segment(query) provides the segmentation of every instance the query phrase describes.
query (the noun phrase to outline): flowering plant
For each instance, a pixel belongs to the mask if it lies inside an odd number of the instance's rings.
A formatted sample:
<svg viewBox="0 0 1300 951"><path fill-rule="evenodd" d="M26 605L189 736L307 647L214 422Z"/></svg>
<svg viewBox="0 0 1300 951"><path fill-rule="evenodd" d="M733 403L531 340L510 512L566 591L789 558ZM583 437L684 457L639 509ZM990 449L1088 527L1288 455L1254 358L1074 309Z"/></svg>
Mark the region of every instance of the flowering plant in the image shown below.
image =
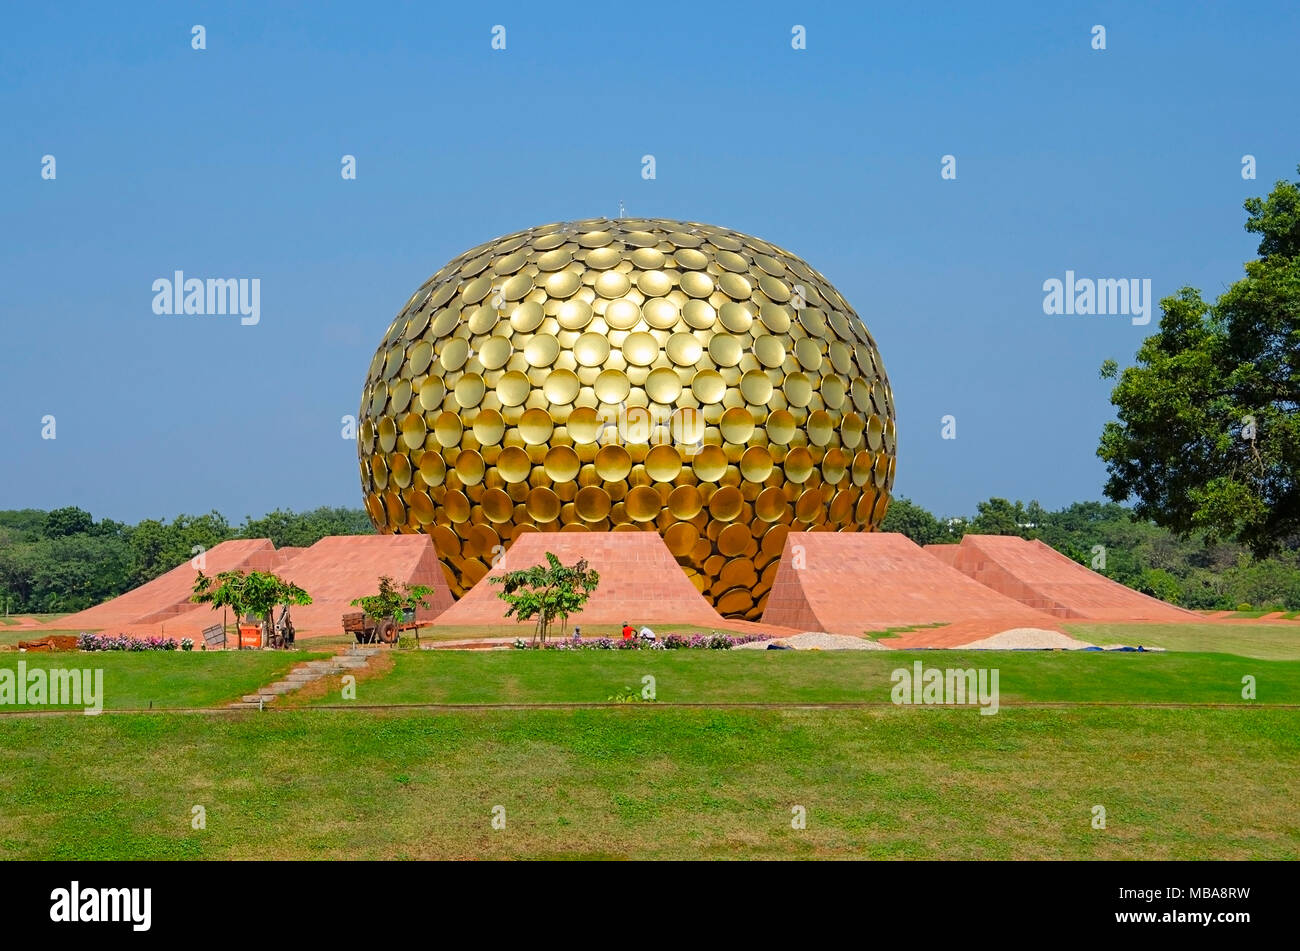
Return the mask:
<svg viewBox="0 0 1300 951"><path fill-rule="evenodd" d="M587 640L577 637L548 643L543 646L534 645L517 638L513 646L518 649L576 650L655 650L700 649L725 650L743 644L771 639L771 635L763 634L741 635L735 636L714 631L708 634L668 634L659 641L638 637L625 640L603 637Z"/></svg>
<svg viewBox="0 0 1300 951"><path fill-rule="evenodd" d="M189 647L185 647L174 639L157 636L151 636L143 639L135 638L123 633L112 635L104 633L88 633L84 632L78 635L77 644L79 650L90 652L119 651L133 652L156 651L173 651L180 647L185 650L191 650L194 642L186 638Z"/></svg>

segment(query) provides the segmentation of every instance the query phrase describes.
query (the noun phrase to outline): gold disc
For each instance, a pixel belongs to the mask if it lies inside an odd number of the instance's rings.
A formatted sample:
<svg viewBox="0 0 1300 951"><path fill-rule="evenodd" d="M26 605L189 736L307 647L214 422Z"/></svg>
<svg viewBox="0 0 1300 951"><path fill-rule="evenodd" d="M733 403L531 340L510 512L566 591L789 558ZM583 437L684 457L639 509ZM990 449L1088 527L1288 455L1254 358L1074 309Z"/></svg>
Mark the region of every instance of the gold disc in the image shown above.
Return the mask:
<svg viewBox="0 0 1300 951"><path fill-rule="evenodd" d="M526 444L535 446L545 444L551 437L553 430L553 425L550 415L545 409L533 408L525 411L520 418L518 424L519 434Z"/></svg>
<svg viewBox="0 0 1300 951"><path fill-rule="evenodd" d="M502 405L511 407L522 405L526 400L531 389L531 381L521 370L504 373L497 382L496 389L496 394Z"/></svg>
<svg viewBox="0 0 1300 951"><path fill-rule="evenodd" d="M598 522L607 517L610 511L612 504L609 494L604 488L597 486L586 486L579 490L574 499L574 504L580 518L589 522Z"/></svg>
<svg viewBox="0 0 1300 951"><path fill-rule="evenodd" d="M659 445L651 448L645 458L644 464L646 472L653 480L661 482L672 482L680 473L682 469L682 459L677 449L670 445Z"/></svg>
<svg viewBox="0 0 1300 951"><path fill-rule="evenodd" d="M482 445L487 446L498 444L505 433L505 423L500 413L492 409L481 409L475 417L471 427L476 440Z"/></svg>
<svg viewBox="0 0 1300 951"><path fill-rule="evenodd" d="M556 520L559 516L562 502L550 488L538 487L530 490L525 504L529 516L538 522L546 523Z"/></svg>
<svg viewBox="0 0 1300 951"><path fill-rule="evenodd" d="M522 448L515 446L504 448L497 457L496 464L496 469L507 483L522 483L527 479L531 470L531 462L527 452Z"/></svg>
<svg viewBox="0 0 1300 951"><path fill-rule="evenodd" d="M770 452L762 446L753 446L745 450L740 459L739 466L743 478L754 483L763 483L771 474L773 467L773 461Z"/></svg>
<svg viewBox="0 0 1300 951"><path fill-rule="evenodd" d="M594 392L599 400L604 403L615 404L621 404L628 396L631 390L631 385L626 374L621 370L609 369L602 372L596 379L593 385Z"/></svg>
<svg viewBox="0 0 1300 951"><path fill-rule="evenodd" d="M678 487L671 492L667 501L668 509L675 518L685 521L693 518L703 510L703 500L697 488L692 485L684 485Z"/></svg>
<svg viewBox="0 0 1300 951"><path fill-rule="evenodd" d="M595 467L602 480L609 482L617 482L627 477L631 470L632 463L628 451L620 445L605 445L597 453L594 460Z"/></svg>
<svg viewBox="0 0 1300 951"><path fill-rule="evenodd" d="M564 483L569 482L576 478L581 467L581 463L578 454L571 448L567 446L553 446L546 453L543 463L543 468L547 476L557 483Z"/></svg>
<svg viewBox="0 0 1300 951"><path fill-rule="evenodd" d="M663 504L660 495L654 488L647 486L638 486L631 489L625 498L624 502L628 516L638 522L647 522L656 518L659 514Z"/></svg>
<svg viewBox="0 0 1300 951"><path fill-rule="evenodd" d="M751 437L755 429L755 423L748 410L742 407L734 407L724 412L719 423L723 438L728 442L741 445L745 444Z"/></svg>

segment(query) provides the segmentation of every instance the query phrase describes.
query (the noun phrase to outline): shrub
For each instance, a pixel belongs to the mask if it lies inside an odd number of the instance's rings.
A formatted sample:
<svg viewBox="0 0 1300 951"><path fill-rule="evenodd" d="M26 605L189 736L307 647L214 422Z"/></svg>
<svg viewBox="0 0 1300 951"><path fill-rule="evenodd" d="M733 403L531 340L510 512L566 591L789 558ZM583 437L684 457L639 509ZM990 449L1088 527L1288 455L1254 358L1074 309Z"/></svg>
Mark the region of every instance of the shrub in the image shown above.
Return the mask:
<svg viewBox="0 0 1300 951"><path fill-rule="evenodd" d="M103 634L95 634L83 632L78 636L77 643L78 650L90 652L120 651L131 652L162 651L175 651L179 647L184 650L192 650L193 640L186 639L190 646L185 647L174 639L156 636L140 639L121 633L115 635Z"/></svg>
<svg viewBox="0 0 1300 951"><path fill-rule="evenodd" d="M716 632L688 635L670 634L653 641L637 637L626 640L604 637L588 640L577 637L550 642L543 645L532 644L518 637L513 644L516 649L581 650L662 650L695 649L726 650L746 643L770 640L772 636L763 634L734 636Z"/></svg>

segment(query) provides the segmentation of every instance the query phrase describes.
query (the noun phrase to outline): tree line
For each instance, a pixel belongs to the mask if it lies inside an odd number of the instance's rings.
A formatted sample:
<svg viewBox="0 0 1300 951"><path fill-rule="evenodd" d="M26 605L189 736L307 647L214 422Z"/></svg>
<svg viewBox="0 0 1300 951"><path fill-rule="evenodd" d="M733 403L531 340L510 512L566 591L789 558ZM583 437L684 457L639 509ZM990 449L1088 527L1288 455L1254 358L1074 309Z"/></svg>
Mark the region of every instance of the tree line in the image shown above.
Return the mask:
<svg viewBox="0 0 1300 951"><path fill-rule="evenodd" d="M206 551L227 540L241 538L270 538L276 546L306 547L329 535L372 534L375 530L363 509L321 507L307 512L276 510L261 518L249 518L234 527L219 513L177 516L169 522L150 518L133 525L109 519L94 520L92 514L74 506L47 511L32 509L0 511L0 613L53 613L78 611L118 595L151 580L192 558L199 546Z"/></svg>
<svg viewBox="0 0 1300 951"><path fill-rule="evenodd" d="M1191 535L1182 538L1114 502L1081 502L1050 513L1037 503L994 498L978 503L973 517L940 517L904 497L890 505L881 530L901 532L919 544L956 543L967 533L1010 535L1040 539L1069 557L1129 587L1192 609L1300 609L1300 555L1293 548L1257 557L1246 544ZM191 559L197 546L207 549L233 538L270 538L276 546L307 547L325 536L374 533L365 510L324 507L300 513L282 510L232 526L222 514L182 515L166 522L149 518L132 526L70 507L46 512L32 509L0 511L0 609L13 613L54 613L80 610L128 591Z"/></svg>
<svg viewBox="0 0 1300 951"><path fill-rule="evenodd" d="M958 543L965 534L1013 535L1040 540L1074 560L1133 589L1191 609L1300 610L1300 552L1284 548L1268 556L1255 556L1247 544L1192 534L1181 537L1114 502L1081 502L1050 513L1037 503L994 498L978 503L974 517L940 518L907 499L893 499L881 530L901 532L919 544Z"/></svg>

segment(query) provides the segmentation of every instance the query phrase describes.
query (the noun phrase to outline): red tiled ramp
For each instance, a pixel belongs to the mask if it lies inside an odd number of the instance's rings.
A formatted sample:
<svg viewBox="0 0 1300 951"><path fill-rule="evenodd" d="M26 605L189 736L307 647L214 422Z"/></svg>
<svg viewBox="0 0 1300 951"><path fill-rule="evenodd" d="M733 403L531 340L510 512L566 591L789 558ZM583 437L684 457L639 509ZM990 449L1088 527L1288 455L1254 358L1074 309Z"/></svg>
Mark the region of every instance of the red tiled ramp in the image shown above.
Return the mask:
<svg viewBox="0 0 1300 951"><path fill-rule="evenodd" d="M901 626L992 619L1006 629L1021 626L1051 627L1052 619L975 581L947 565L900 533L851 533L815 532L788 535L763 618L765 624L851 635Z"/></svg>
<svg viewBox="0 0 1300 951"><path fill-rule="evenodd" d="M567 566L583 558L600 574L599 584L580 614L569 617L568 626L575 624L670 623L700 624L715 628L727 628L727 624L688 579L656 531L585 533L526 533L515 539L499 563L454 605L438 617L437 626L468 626L501 625L513 628L516 622L503 616L509 605L498 597L502 587L490 580L512 570L545 564L547 551L553 553Z"/></svg>
<svg viewBox="0 0 1300 951"><path fill-rule="evenodd" d="M151 581L108 601L43 625L50 629L92 631L119 629L154 623L187 612L195 607L189 600L198 571L187 560L179 566ZM277 552L269 539L249 539L222 542L205 553L204 573L210 577L227 570L271 570Z"/></svg>
<svg viewBox="0 0 1300 951"><path fill-rule="evenodd" d="M1011 536L967 535L957 547L956 557L950 562L958 571L992 589L1025 605L1058 617L1097 620L1144 620L1178 622L1201 621L1201 616L1133 590L1079 564L1040 541ZM948 551L935 553L946 561Z"/></svg>
<svg viewBox="0 0 1300 951"><path fill-rule="evenodd" d="M276 569L276 574L306 590L313 599L312 605L293 607L291 613L298 638L342 634L342 615L360 610L349 603L354 599L376 593L380 576L387 575L399 584L425 585L434 589L429 608L417 611L417 620L430 621L451 605L452 597L430 536L421 534L328 536L306 549L284 549L291 556ZM207 606L193 606L192 610L167 622L165 631L170 635L191 636L213 623L213 612Z"/></svg>

